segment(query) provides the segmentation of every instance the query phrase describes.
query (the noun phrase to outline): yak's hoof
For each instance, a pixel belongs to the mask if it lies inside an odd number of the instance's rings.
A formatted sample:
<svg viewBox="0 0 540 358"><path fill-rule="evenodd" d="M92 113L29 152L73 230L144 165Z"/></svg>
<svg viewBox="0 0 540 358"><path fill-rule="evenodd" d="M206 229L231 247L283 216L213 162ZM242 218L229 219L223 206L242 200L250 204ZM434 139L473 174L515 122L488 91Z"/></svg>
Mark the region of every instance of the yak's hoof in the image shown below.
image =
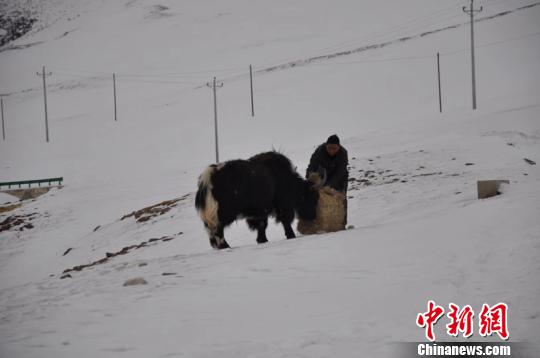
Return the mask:
<svg viewBox="0 0 540 358"><path fill-rule="evenodd" d="M292 239L296 238L296 235L294 234L290 235L287 235L287 239Z"/></svg>
<svg viewBox="0 0 540 358"><path fill-rule="evenodd" d="M227 242L223 241L224 242L219 243L217 247L218 250L226 249L230 248L229 244Z"/></svg>
<svg viewBox="0 0 540 358"><path fill-rule="evenodd" d="M263 244L268 242L268 240L266 238L260 239L258 237L257 242L259 244Z"/></svg>
<svg viewBox="0 0 540 358"><path fill-rule="evenodd" d="M217 238L213 238L210 240L213 247L218 250L230 248L230 247L226 240L222 238L216 237Z"/></svg>

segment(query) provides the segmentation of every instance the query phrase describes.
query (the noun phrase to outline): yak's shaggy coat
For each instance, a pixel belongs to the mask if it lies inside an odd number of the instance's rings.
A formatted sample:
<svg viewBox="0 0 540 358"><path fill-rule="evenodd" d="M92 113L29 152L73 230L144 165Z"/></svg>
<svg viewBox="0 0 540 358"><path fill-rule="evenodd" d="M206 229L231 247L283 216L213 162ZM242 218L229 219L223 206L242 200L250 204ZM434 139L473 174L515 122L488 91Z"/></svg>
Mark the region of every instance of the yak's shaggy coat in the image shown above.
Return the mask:
<svg viewBox="0 0 540 358"><path fill-rule="evenodd" d="M266 229L269 214L275 216L277 222L282 223L287 238L294 238L295 234L291 226L296 214L301 218L308 220L314 220L319 193L311 182L305 180L296 172L288 158L278 152L269 152L259 154L247 160L235 160L207 167L199 178L198 189L195 200L195 205L208 233L211 246L218 249L228 248L229 246L224 237L224 228L239 218L246 218L249 227L253 230L257 230L257 243L267 242Z"/></svg>

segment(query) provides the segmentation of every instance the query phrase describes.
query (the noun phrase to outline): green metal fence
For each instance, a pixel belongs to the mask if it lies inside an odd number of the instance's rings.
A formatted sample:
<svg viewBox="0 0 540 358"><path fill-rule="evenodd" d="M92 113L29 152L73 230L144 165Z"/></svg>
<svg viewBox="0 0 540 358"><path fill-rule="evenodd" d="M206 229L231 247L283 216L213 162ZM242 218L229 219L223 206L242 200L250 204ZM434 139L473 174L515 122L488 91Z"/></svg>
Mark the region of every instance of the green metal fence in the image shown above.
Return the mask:
<svg viewBox="0 0 540 358"><path fill-rule="evenodd" d="M63 180L63 176L58 178L53 178L34 180L19 181L9 182L0 182L0 189L2 189L2 187L8 187L6 188L10 189L13 187L23 188L23 186L30 188L34 185L38 185L40 188L42 184L46 184L47 182L48 186L50 186L54 183L58 183L58 185L62 185Z"/></svg>

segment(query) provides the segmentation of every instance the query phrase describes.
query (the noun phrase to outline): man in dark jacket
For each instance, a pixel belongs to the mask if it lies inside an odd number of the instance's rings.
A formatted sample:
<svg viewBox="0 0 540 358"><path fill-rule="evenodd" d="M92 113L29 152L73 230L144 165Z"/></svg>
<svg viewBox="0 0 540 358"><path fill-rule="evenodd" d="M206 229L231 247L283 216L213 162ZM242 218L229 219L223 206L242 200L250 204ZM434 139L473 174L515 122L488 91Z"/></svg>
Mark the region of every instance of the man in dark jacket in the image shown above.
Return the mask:
<svg viewBox="0 0 540 358"><path fill-rule="evenodd" d="M348 181L348 154L346 149L340 145L340 141L337 135L334 134L329 137L326 142L318 146L314 153L312 154L308 168L307 167L306 178L312 172L317 172L320 168L324 168L327 177L325 185L343 193L346 194Z"/></svg>
<svg viewBox="0 0 540 358"><path fill-rule="evenodd" d="M318 146L314 153L312 154L309 165L306 172L306 178L308 178L310 173L315 172L321 172L321 169L324 169L326 173L326 181L325 185L344 194L344 204L345 215L343 225L343 229L345 229L347 222L347 195L346 195L348 183L348 154L346 149L340 145L340 141L338 136L334 134L329 137L326 142Z"/></svg>

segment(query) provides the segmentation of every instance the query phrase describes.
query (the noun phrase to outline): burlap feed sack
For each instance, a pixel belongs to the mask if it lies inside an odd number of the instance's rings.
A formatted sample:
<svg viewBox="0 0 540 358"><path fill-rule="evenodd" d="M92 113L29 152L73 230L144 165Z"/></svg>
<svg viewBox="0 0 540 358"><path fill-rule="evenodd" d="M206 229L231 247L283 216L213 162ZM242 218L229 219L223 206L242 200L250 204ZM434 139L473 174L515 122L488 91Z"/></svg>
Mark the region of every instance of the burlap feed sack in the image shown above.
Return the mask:
<svg viewBox="0 0 540 358"><path fill-rule="evenodd" d="M315 221L298 220L297 229L303 235L316 234L339 231L344 229L345 208L344 207L344 194L340 192L334 191L327 187L324 187L318 190L320 195L317 210L317 215Z"/></svg>

